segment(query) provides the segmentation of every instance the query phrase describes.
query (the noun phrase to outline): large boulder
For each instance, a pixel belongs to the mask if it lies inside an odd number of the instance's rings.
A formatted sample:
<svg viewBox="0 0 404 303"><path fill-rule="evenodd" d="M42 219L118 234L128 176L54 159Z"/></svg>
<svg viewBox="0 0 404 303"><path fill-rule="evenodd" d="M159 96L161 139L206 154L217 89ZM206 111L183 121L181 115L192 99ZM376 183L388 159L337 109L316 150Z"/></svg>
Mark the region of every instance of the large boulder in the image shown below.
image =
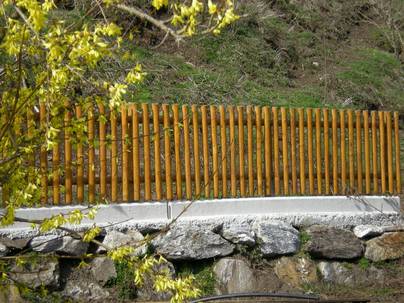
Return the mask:
<svg viewBox="0 0 404 303"><path fill-rule="evenodd" d="M14 280L22 284L26 285L30 287L35 288L42 286L53 288L58 288L59 286L60 275L59 264L57 260L48 258L40 258L34 262L30 262L23 265L16 266L16 264L11 267L10 273L10 277Z"/></svg>
<svg viewBox="0 0 404 303"><path fill-rule="evenodd" d="M135 248L134 255L139 256L146 254L147 250L147 246L146 243L143 243L144 237L139 231L135 230L130 230L125 233L116 230L108 231L102 243L108 247L112 249L119 247L126 246L130 246ZM100 253L106 252L106 249L103 247L99 247L97 252Z"/></svg>
<svg viewBox="0 0 404 303"><path fill-rule="evenodd" d="M271 257L279 255L284 255L296 253L299 249L300 243L298 230L297 230L290 225L286 223L278 221L270 221L260 220L255 222L253 227L259 244L260 250L263 255L267 257Z"/></svg>
<svg viewBox="0 0 404 303"><path fill-rule="evenodd" d="M177 224L167 232L157 237L153 240L153 244L157 252L171 260L199 260L230 255L234 250L235 246L211 230L192 223L185 223L181 224Z"/></svg>
<svg viewBox="0 0 404 303"><path fill-rule="evenodd" d="M323 281L332 284L354 286L367 285L367 286L375 283L379 285L383 285L385 281L385 277L383 271L373 266L369 266L368 268L361 268L357 264L349 263L331 262L325 261L327 262L319 262L317 266L319 272L321 276Z"/></svg>
<svg viewBox="0 0 404 303"><path fill-rule="evenodd" d="M110 280L117 277L117 274L114 262L109 258L105 257L96 257L90 264L90 270L93 275L95 280L100 284L103 286Z"/></svg>
<svg viewBox="0 0 404 303"><path fill-rule="evenodd" d="M0 257L6 256L8 254L9 250L9 248L5 245L2 243L0 243Z"/></svg>
<svg viewBox="0 0 404 303"><path fill-rule="evenodd" d="M370 240L366 242L366 248L365 257L373 261L377 261L390 260L397 259L404 256L404 232L393 232L391 233L386 233L379 237Z"/></svg>
<svg viewBox="0 0 404 303"><path fill-rule="evenodd" d="M0 237L0 243L2 244L11 250L21 250L28 246L29 241L30 243L31 238L24 238L12 239L5 237Z"/></svg>
<svg viewBox="0 0 404 303"><path fill-rule="evenodd" d="M169 301L173 295L169 292L157 292L154 288L154 280L152 275L147 274L143 277L145 282L140 286L138 286L136 291L137 299L141 301ZM165 273L169 278L173 279L175 276L175 269L172 263L167 261L167 262L161 264L157 264L153 266L153 272L158 273Z"/></svg>
<svg viewBox="0 0 404 303"><path fill-rule="evenodd" d="M307 231L310 239L305 250L314 258L333 259L345 260L358 258L363 255L363 246L360 240L350 231L344 229L340 229L332 227L322 226L311 226Z"/></svg>
<svg viewBox="0 0 404 303"><path fill-rule="evenodd" d="M308 258L304 257L283 257L277 261L274 269L277 276L282 282L286 283L290 286L300 288L309 283L313 283L318 282L317 270L315 263Z"/></svg>
<svg viewBox="0 0 404 303"><path fill-rule="evenodd" d="M216 292L219 294L224 294L246 292L254 291L256 286L255 278L252 270L247 263L243 260L232 258L223 258L216 263L213 269L216 277Z"/></svg>
<svg viewBox="0 0 404 303"><path fill-rule="evenodd" d="M256 242L255 239L255 233L253 230L251 222L241 219L235 219L230 222L226 222L222 227L220 233L222 237L231 242L235 244L240 244L250 246L254 246Z"/></svg>
<svg viewBox="0 0 404 303"><path fill-rule="evenodd" d="M74 238L69 236L65 236L60 243L60 245L56 250L57 253L75 256L81 256L85 254L86 253L89 246L89 243L84 242L78 239L74 239Z"/></svg>
<svg viewBox="0 0 404 303"><path fill-rule="evenodd" d="M29 246L32 250L41 253L47 253L54 252L62 246L63 242L63 236L51 235L49 236L39 236L35 237L30 241Z"/></svg>
<svg viewBox="0 0 404 303"><path fill-rule="evenodd" d="M63 296L76 301L81 302L88 302L102 300L106 300L111 294L105 289L104 289L98 284L94 282L84 283L80 281L74 280L68 280L62 293Z"/></svg>
<svg viewBox="0 0 404 303"><path fill-rule="evenodd" d="M355 235L356 236L361 239L382 235L384 231L384 228L380 226L372 225L359 225L354 227L353 231Z"/></svg>

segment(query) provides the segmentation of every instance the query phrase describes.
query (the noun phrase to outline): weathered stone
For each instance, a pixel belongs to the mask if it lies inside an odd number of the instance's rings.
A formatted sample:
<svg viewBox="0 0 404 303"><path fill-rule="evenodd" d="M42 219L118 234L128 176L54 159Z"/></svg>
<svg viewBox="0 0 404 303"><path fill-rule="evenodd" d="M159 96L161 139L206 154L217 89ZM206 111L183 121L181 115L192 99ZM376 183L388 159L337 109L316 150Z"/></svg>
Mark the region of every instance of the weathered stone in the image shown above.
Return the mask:
<svg viewBox="0 0 404 303"><path fill-rule="evenodd" d="M98 300L104 300L108 298L110 294L107 290L102 288L99 284L91 282L89 283L84 283L81 281L72 280L68 280L62 293L63 296L71 299L76 300L79 302L86 302Z"/></svg>
<svg viewBox="0 0 404 303"><path fill-rule="evenodd" d="M397 259L404 256L404 232L394 232L392 233L386 233L379 237L370 240L366 242L366 248L365 257L373 261L377 261L390 260Z"/></svg>
<svg viewBox="0 0 404 303"><path fill-rule="evenodd" d="M196 259L198 260L230 255L234 250L234 245L225 240L219 235L208 229L202 229L200 226L189 223L185 224L178 224L166 233L156 238L153 242L157 252L172 260L189 260Z"/></svg>
<svg viewBox="0 0 404 303"><path fill-rule="evenodd" d="M320 225L311 227L307 231L310 239L307 245L306 250L312 257L330 259L341 259L339 260L359 258L363 255L363 246L360 240L351 232L347 230L334 228L335 227L319 226Z"/></svg>
<svg viewBox="0 0 404 303"><path fill-rule="evenodd" d="M8 253L9 252L9 248L3 244L1 242L0 244L0 257L6 256Z"/></svg>
<svg viewBox="0 0 404 303"><path fill-rule="evenodd" d="M229 258L223 258L216 263L213 269L216 277L216 292L219 294L224 294L253 291L255 288L256 281L252 270L245 261L239 259Z"/></svg>
<svg viewBox="0 0 404 303"><path fill-rule="evenodd" d="M20 292L17 286L16 286L12 284L8 284L6 285L2 285L0 289L0 302L3 303L22 303L26 302L21 296Z"/></svg>
<svg viewBox="0 0 404 303"><path fill-rule="evenodd" d="M57 260L46 258L42 258L34 262L27 263L21 266L13 265L11 269L10 274L11 278L18 282L29 286L35 288L42 286L42 285L48 287L55 288L59 287L59 281L60 275L59 264Z"/></svg>
<svg viewBox="0 0 404 303"><path fill-rule="evenodd" d="M44 253L54 252L61 247L63 242L63 238L59 236L53 235L51 236L39 236L35 237L31 240L29 245L33 251Z"/></svg>
<svg viewBox="0 0 404 303"><path fill-rule="evenodd" d="M139 256L146 254L147 250L147 245L145 244L140 245L144 238L142 234L136 230L129 230L128 232L124 233L114 230L110 230L112 231L108 231L102 243L111 248L115 248L123 246L130 246L135 247L134 255ZM103 246L98 248L98 253L106 252L106 250Z"/></svg>
<svg viewBox="0 0 404 303"><path fill-rule="evenodd" d="M19 250L23 249L27 246L31 239L32 238L9 239L11 238L3 237L1 237L0 239L0 243L6 246L10 249L14 250Z"/></svg>
<svg viewBox="0 0 404 303"><path fill-rule="evenodd" d="M168 292L157 292L154 288L154 280L151 276L147 275L144 278L144 282L142 286L137 289L137 299L143 301L169 301L173 295ZM169 278L174 278L175 274L175 270L173 264L170 262L159 264L153 266L153 271L162 273L166 272Z"/></svg>
<svg viewBox="0 0 404 303"><path fill-rule="evenodd" d="M320 262L318 265L318 269L324 281L328 283L340 284L347 285L352 285L354 281L354 278L352 272L342 265L341 263L337 262Z"/></svg>
<svg viewBox="0 0 404 303"><path fill-rule="evenodd" d="M301 287L308 283L314 283L318 281L316 266L314 262L307 258L303 257L283 257L276 262L275 268L275 272L279 279L285 283L291 286L296 287Z"/></svg>
<svg viewBox="0 0 404 303"><path fill-rule="evenodd" d="M116 278L117 274L114 263L110 258L104 257L98 257L93 260L90 265L90 269L95 279L103 286L111 279Z"/></svg>
<svg viewBox="0 0 404 303"><path fill-rule="evenodd" d="M80 240L76 239L73 238L69 236L64 236L66 237L63 237L59 248L55 251L61 254L65 254L75 256L80 256L84 255L87 251L89 244Z"/></svg>
<svg viewBox="0 0 404 303"><path fill-rule="evenodd" d="M361 239L366 238L377 236L383 234L384 230L383 227L379 226L371 225L359 225L355 227L354 227L353 231L356 236Z"/></svg>
<svg viewBox="0 0 404 303"><path fill-rule="evenodd" d="M335 284L346 285L352 286L367 285L375 283L380 285L384 284L385 279L383 271L372 266L366 269L361 269L358 265L350 263L328 262L320 262L317 267L319 272L321 275L324 282Z"/></svg>
<svg viewBox="0 0 404 303"><path fill-rule="evenodd" d="M269 257L280 255L292 254L297 252L299 248L300 243L299 236L299 232L294 228L290 225L286 223L278 221L265 221L261 220L254 223L254 227L253 227L260 245L260 249L263 255Z"/></svg>
<svg viewBox="0 0 404 303"><path fill-rule="evenodd" d="M220 233L224 238L231 242L235 244L241 244L250 246L254 246L256 242L255 239L255 233L252 228L251 223L245 220L243 221L238 220L234 220L234 221L224 224Z"/></svg>

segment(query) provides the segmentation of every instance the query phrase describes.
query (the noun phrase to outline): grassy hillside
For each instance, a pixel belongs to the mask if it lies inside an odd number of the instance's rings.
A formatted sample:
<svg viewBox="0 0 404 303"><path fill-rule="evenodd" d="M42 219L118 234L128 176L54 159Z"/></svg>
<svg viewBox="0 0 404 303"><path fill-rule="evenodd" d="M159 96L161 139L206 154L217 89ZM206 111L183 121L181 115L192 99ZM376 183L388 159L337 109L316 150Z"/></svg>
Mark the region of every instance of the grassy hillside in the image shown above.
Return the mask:
<svg viewBox="0 0 404 303"><path fill-rule="evenodd" d="M376 0L343 0L337 1L302 0L298 1L239 1L239 13L245 16L218 37L208 36L196 37L179 45L169 41L156 49L152 49L150 41L158 41L159 34L139 45L126 44L126 49L144 64L149 73L146 83L134 90L133 100L151 102L262 104L305 106L344 106L373 109L397 109L404 112L404 92L403 49L397 50L388 37L392 35L399 39L403 37L404 29L391 30ZM394 1L392 13L397 23L403 25L404 0Z"/></svg>

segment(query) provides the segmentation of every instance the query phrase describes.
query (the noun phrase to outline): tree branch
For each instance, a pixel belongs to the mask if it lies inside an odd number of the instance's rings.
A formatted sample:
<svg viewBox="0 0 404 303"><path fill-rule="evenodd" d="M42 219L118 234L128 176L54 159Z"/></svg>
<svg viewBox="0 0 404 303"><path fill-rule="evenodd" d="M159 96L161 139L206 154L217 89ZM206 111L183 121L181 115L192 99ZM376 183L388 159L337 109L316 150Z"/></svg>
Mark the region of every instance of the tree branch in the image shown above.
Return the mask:
<svg viewBox="0 0 404 303"><path fill-rule="evenodd" d="M146 13L142 11L137 8L123 4L117 4L116 7L117 8L124 11L128 13L136 16L141 19L145 20L151 23L162 30L174 37L177 43L183 39L183 36L179 35L171 28L167 26L161 21L154 18Z"/></svg>

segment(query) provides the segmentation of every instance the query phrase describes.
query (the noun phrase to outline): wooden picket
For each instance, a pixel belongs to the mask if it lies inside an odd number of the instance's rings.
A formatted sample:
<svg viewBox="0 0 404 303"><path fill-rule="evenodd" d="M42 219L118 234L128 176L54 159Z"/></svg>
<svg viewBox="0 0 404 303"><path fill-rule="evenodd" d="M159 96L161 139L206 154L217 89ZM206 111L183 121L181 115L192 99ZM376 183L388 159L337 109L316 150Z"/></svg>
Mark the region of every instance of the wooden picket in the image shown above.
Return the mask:
<svg viewBox="0 0 404 303"><path fill-rule="evenodd" d="M36 165L41 175L42 204L94 203L104 199L114 202L221 198L255 196L378 194L397 194L401 192L399 117L398 113L336 109L291 109L263 106L211 106L154 104L131 104L113 112L100 105L96 108L66 107L64 115L64 127L59 140L48 153L44 145L27 162L31 168ZM34 113L28 112L25 131L32 135L32 127L44 128L47 119L45 106L41 104L37 122ZM74 119L86 120L85 136L72 132L68 125ZM3 188L4 197L8 194Z"/></svg>

